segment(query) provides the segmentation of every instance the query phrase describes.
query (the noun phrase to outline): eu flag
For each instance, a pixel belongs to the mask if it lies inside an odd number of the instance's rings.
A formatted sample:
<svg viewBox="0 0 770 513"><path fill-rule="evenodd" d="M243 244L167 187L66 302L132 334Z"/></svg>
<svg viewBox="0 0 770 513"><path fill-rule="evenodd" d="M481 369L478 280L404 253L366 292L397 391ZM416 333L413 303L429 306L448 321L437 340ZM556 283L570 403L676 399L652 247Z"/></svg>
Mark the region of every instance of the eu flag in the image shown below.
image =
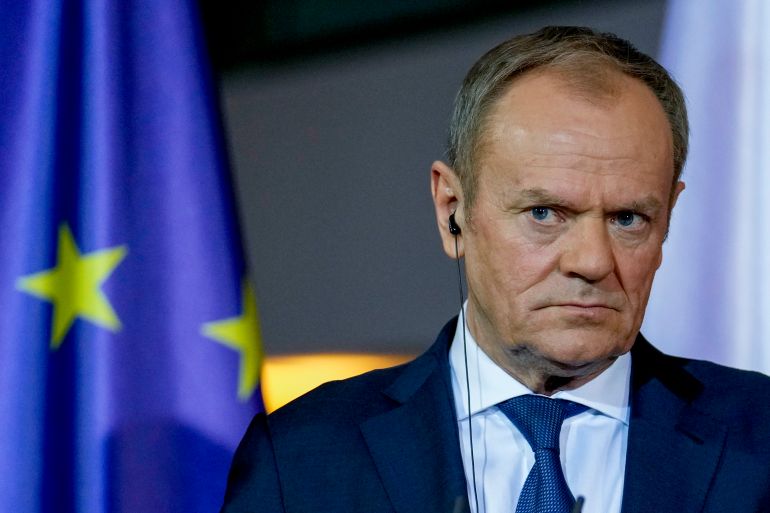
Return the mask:
<svg viewBox="0 0 770 513"><path fill-rule="evenodd" d="M0 331L0 512L212 512L220 506L231 454L252 415L262 407L257 377L261 358L255 300L247 280L215 94L194 0L0 0Z"/></svg>

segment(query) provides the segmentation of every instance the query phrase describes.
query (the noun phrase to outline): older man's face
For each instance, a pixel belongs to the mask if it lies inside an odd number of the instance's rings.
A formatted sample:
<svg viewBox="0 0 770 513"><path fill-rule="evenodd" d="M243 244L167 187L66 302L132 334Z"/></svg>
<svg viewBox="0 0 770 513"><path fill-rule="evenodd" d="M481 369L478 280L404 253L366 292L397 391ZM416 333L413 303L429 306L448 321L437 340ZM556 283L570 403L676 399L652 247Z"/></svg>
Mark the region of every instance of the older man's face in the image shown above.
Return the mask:
<svg viewBox="0 0 770 513"><path fill-rule="evenodd" d="M472 333L484 350L503 366L525 352L554 371L579 374L628 351L639 331L654 275L660 264L672 189L672 142L670 126L657 99L643 83L629 77L617 75L617 96L591 100L576 94L556 75L546 72L527 75L516 81L495 107L487 123L479 158L479 186L469 223L463 227L462 238L469 292L468 321ZM676 184L675 196L684 184Z"/></svg>

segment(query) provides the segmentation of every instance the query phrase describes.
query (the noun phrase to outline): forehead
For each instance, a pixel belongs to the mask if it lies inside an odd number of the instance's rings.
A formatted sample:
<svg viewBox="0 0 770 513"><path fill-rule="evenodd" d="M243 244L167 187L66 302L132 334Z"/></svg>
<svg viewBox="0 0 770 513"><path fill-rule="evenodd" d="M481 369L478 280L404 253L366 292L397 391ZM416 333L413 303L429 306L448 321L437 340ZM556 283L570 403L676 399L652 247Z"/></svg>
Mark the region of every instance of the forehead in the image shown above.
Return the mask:
<svg viewBox="0 0 770 513"><path fill-rule="evenodd" d="M559 176L561 170L566 180L575 175L567 172L582 171L589 174L588 179L599 179L620 174L630 178L667 184L669 191L673 176L673 161L671 128L661 105L651 90L643 82L618 72L610 72L607 78L611 83L595 93L577 88L557 73L546 71L530 73L517 79L497 101L490 111L477 149L480 185L499 177L501 170L518 170L516 174L507 173L504 178L509 181L529 175Z"/></svg>

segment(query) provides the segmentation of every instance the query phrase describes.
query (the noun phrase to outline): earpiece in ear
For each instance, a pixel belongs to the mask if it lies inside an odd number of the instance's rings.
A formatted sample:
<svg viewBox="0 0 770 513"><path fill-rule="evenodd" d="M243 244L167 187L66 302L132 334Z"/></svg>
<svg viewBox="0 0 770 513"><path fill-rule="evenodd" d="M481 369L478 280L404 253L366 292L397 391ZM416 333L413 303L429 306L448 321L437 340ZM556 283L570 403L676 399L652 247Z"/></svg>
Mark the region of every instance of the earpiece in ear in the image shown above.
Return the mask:
<svg viewBox="0 0 770 513"><path fill-rule="evenodd" d="M455 220L455 213L453 212L449 217L448 221L449 225L449 229L450 233L456 236L461 233L461 229L460 228L457 224Z"/></svg>

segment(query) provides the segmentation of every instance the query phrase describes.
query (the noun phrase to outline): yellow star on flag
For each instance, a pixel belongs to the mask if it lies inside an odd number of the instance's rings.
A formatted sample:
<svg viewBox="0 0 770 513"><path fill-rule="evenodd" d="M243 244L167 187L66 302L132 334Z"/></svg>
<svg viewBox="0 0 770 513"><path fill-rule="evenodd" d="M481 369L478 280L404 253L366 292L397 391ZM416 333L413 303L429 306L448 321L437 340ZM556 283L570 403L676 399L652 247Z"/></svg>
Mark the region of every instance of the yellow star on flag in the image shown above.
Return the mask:
<svg viewBox="0 0 770 513"><path fill-rule="evenodd" d="M261 362L263 354L259 336L259 325L255 297L250 285L245 280L242 284L242 315L203 324L201 331L203 335L239 352L240 360L238 387L238 397L243 401L248 400L256 389L259 379Z"/></svg>
<svg viewBox="0 0 770 513"><path fill-rule="evenodd" d="M19 278L16 282L17 289L52 303L54 308L51 338L51 346L54 350L58 349L76 318L81 318L114 332L121 328L121 322L100 287L127 255L127 247L123 245L83 254L79 251L68 225L64 223L59 226L56 267Z"/></svg>

